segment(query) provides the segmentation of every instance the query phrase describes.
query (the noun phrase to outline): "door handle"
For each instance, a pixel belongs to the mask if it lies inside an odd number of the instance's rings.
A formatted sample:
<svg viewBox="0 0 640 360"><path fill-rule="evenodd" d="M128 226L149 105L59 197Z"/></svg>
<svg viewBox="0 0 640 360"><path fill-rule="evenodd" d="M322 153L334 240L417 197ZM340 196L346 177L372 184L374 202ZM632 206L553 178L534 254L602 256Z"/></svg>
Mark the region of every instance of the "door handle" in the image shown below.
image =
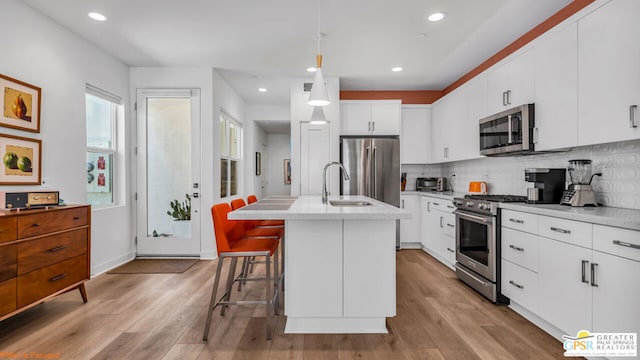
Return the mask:
<svg viewBox="0 0 640 360"><path fill-rule="evenodd" d="M375 121L373 121L372 124L372 132L375 132Z"/></svg>
<svg viewBox="0 0 640 360"><path fill-rule="evenodd" d="M512 280L509 280L509 283L514 286L520 289L524 289L524 286L517 283Z"/></svg>
<svg viewBox="0 0 640 360"><path fill-rule="evenodd" d="M403 208L404 210L405 206L405 201L406 200L402 199L402 204L401 208Z"/></svg>
<svg viewBox="0 0 640 360"><path fill-rule="evenodd" d="M584 283L590 284L589 283L589 282L586 278L586 269L589 263L590 262L586 260L582 260L582 277L581 281Z"/></svg>
<svg viewBox="0 0 640 360"><path fill-rule="evenodd" d="M511 103L511 95L512 91L511 90L507 90L507 105L510 105Z"/></svg>
<svg viewBox="0 0 640 360"><path fill-rule="evenodd" d="M508 137L507 144L511 144L512 142L512 115L508 115L507 119L508 121Z"/></svg>
<svg viewBox="0 0 640 360"><path fill-rule="evenodd" d="M613 240L613 244L617 245L631 248L636 249L640 249L640 245L633 244L625 242L624 242L617 240Z"/></svg>
<svg viewBox="0 0 640 360"><path fill-rule="evenodd" d="M550 230L561 233L565 234L569 234L572 232L569 230L567 230L559 228L554 227L550 227Z"/></svg>
<svg viewBox="0 0 640 360"><path fill-rule="evenodd" d="M636 123L637 115L637 111L638 105L631 105L630 108L630 127L633 128L637 128L638 126L637 121Z"/></svg>
<svg viewBox="0 0 640 360"><path fill-rule="evenodd" d="M506 100L506 91L502 93L503 106L506 106L507 105Z"/></svg>
<svg viewBox="0 0 640 360"><path fill-rule="evenodd" d="M373 146L373 172L374 170L373 183L374 187L373 196L376 199L378 199L377 192L377 147ZM375 126L374 124L374 128L375 130Z"/></svg>
<svg viewBox="0 0 640 360"><path fill-rule="evenodd" d="M440 228L441 228L445 227L443 225L443 216L440 216Z"/></svg>
<svg viewBox="0 0 640 360"><path fill-rule="evenodd" d="M592 263L591 266L591 286L594 287L598 287L596 276L596 272L598 264L596 263Z"/></svg>
<svg viewBox="0 0 640 360"><path fill-rule="evenodd" d="M524 252L524 248L518 247L512 244L511 245L510 243L509 248L513 249L517 251Z"/></svg>
<svg viewBox="0 0 640 360"><path fill-rule="evenodd" d="M199 198L199 193L196 192L192 194L192 197L195 198Z"/></svg>
<svg viewBox="0 0 640 360"><path fill-rule="evenodd" d="M520 224L523 224L524 222L524 221L519 219L509 218L509 221L512 222Z"/></svg>
<svg viewBox="0 0 640 360"><path fill-rule="evenodd" d="M371 132L371 121L369 121L368 124L368 132Z"/></svg>

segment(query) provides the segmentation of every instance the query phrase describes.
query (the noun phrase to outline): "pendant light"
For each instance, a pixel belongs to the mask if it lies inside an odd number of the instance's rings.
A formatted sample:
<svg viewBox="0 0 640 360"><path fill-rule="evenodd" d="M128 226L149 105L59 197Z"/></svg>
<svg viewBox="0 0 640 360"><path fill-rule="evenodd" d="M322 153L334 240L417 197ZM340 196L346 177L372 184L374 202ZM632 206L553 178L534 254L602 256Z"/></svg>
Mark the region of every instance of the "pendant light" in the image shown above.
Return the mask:
<svg viewBox="0 0 640 360"><path fill-rule="evenodd" d="M308 100L308 104L314 106L325 106L330 103L326 86L323 77L321 68L322 64L322 56L320 52L320 42L322 38L320 31L320 0L318 0L317 4L318 8L317 18L317 32L316 36L317 44L317 51L316 60L317 70L315 74L310 95Z"/></svg>
<svg viewBox="0 0 640 360"><path fill-rule="evenodd" d="M323 108L322 106L314 106L310 121L310 124L318 125L322 125L327 123Z"/></svg>

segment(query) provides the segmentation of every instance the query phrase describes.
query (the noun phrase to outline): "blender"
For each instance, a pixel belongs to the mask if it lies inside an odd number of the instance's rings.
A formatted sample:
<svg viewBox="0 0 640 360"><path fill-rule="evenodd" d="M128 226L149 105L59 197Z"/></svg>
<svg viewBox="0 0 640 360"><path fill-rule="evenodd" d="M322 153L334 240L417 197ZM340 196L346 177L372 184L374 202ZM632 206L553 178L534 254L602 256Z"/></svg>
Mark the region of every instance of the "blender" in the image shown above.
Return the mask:
<svg viewBox="0 0 640 360"><path fill-rule="evenodd" d="M590 206L597 206L596 197L591 185L592 180L594 176L601 176L601 173L592 173L592 160L569 160L569 165L568 170L571 182L567 190L563 194L561 204L574 206L575 207Z"/></svg>

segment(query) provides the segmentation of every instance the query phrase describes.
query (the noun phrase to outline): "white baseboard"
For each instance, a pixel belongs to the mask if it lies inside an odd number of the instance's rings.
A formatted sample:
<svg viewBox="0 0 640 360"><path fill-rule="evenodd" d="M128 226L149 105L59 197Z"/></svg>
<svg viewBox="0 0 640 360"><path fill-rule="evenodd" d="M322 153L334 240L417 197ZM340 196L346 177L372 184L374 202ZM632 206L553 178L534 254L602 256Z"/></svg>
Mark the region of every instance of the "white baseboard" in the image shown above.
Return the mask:
<svg viewBox="0 0 640 360"><path fill-rule="evenodd" d="M93 265L91 269L91 278L95 277L132 260L136 257L136 252L129 252L114 259L102 263L98 265Z"/></svg>
<svg viewBox="0 0 640 360"><path fill-rule="evenodd" d="M203 260L213 260L217 258L217 253L214 251L201 251L200 255L200 259Z"/></svg>
<svg viewBox="0 0 640 360"><path fill-rule="evenodd" d="M406 249L422 249L422 244L418 242L401 242L400 244L400 248L401 250Z"/></svg>

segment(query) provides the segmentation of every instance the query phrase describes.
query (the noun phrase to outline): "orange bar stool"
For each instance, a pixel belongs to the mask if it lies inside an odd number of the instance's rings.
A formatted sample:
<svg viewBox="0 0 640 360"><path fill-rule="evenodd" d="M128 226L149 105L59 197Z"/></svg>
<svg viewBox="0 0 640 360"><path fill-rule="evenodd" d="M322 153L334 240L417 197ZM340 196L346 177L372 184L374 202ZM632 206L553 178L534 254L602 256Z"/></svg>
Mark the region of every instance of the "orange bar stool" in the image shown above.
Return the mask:
<svg viewBox="0 0 640 360"><path fill-rule="evenodd" d="M240 304L262 304L266 305L267 340L271 340L275 322L272 315L277 315L279 297L278 284L278 250L279 240L275 238L247 238L244 233L244 229L241 223L229 221L226 215L232 210L228 203L216 204L211 208L218 255L218 263L209 306L207 320L203 336L203 340L207 342L213 314L216 307L221 306L220 316L224 316L225 310L229 305ZM266 292L264 300L245 301L231 301L230 298L232 286L235 281L241 282L246 280L265 280ZM238 258L244 258L253 256L265 258L266 268L266 276L262 278L247 278L243 272L236 278L234 278ZM232 258L228 273L225 293L217 300L217 291L223 264L226 258ZM273 256L273 265L274 277L271 277L271 260Z"/></svg>
<svg viewBox="0 0 640 360"><path fill-rule="evenodd" d="M284 220L259 220L259 224L255 224L258 226L265 227L275 226L279 226L284 227ZM246 201L250 204L258 201L257 197L254 195L249 195Z"/></svg>

